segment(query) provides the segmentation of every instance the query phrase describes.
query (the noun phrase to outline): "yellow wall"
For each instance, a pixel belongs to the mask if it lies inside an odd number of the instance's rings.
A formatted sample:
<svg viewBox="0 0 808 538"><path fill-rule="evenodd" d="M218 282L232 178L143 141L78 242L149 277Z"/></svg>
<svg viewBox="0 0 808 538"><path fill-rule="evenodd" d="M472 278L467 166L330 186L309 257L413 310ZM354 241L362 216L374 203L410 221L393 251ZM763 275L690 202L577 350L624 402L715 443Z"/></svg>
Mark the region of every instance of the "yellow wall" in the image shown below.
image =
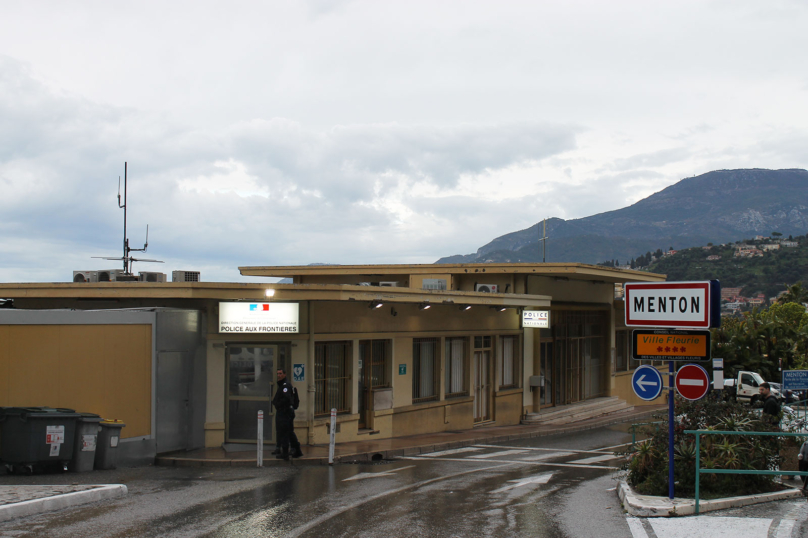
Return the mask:
<svg viewBox="0 0 808 538"><path fill-rule="evenodd" d="M614 300L614 283L596 283L588 281L570 280L557 280L551 277L530 276L528 278L528 289L527 293L535 295L550 295L554 304L560 302L601 303L613 304Z"/></svg>
<svg viewBox="0 0 808 538"><path fill-rule="evenodd" d="M105 418L122 419L126 424L121 436L125 438L149 435L151 430L152 329L149 325L0 325L0 406L39 406L71 408L81 412L93 412Z"/></svg>
<svg viewBox="0 0 808 538"><path fill-rule="evenodd" d="M495 408L495 417L497 425L510 425L519 424L521 420L523 409L522 403L523 397L523 393L522 389L512 389L494 393Z"/></svg>
<svg viewBox="0 0 808 538"><path fill-rule="evenodd" d="M428 337L430 333L457 331L469 332L472 328L475 332L520 330L520 320L518 312L512 308L502 312L495 312L486 306L475 306L467 311L460 311L459 305L436 305L427 310L419 310L418 304L405 304L385 305L377 309L368 308L368 302L318 302L314 311L313 320L314 332L317 336L333 334L349 334L353 338L363 338L363 332L374 338L386 338L376 333L386 333L419 332Z"/></svg>

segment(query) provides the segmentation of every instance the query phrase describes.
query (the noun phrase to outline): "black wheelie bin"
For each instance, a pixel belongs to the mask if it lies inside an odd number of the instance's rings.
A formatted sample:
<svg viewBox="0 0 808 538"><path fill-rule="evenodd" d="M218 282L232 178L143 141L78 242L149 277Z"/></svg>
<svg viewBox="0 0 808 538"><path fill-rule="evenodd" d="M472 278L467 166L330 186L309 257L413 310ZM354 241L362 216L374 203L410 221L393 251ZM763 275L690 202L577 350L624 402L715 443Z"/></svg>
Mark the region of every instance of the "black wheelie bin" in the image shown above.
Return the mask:
<svg viewBox="0 0 808 538"><path fill-rule="evenodd" d="M0 459L10 472L25 472L32 473L35 468L66 470L73 454L76 419L80 416L73 409L39 407L0 407Z"/></svg>

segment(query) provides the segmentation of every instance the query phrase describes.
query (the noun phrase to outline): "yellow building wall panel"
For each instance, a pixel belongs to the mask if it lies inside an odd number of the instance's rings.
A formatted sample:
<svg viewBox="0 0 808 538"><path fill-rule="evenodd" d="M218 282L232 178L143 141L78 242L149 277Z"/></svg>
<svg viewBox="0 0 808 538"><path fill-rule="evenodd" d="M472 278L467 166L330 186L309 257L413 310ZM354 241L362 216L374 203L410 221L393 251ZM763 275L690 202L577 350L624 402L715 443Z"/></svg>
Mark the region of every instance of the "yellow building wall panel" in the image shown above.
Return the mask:
<svg viewBox="0 0 808 538"><path fill-rule="evenodd" d="M504 394L495 393L495 417L497 425L515 425L521 422L523 408L522 403L523 392L521 391Z"/></svg>
<svg viewBox="0 0 808 538"><path fill-rule="evenodd" d="M152 325L7 325L0 328L0 406L42 406L71 408L81 412L97 413L103 417L123 420L127 424L122 433L123 438L150 435L151 429Z"/></svg>

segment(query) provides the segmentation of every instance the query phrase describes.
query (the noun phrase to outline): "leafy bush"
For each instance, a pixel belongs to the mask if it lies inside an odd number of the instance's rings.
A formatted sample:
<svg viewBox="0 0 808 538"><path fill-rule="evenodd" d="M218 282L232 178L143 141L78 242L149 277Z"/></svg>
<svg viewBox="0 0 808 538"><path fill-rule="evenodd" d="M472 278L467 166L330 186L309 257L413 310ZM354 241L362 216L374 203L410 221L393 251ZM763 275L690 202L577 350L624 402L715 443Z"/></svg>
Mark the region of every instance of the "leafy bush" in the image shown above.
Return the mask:
<svg viewBox="0 0 808 538"><path fill-rule="evenodd" d="M778 425L765 421L751 408L732 402L724 402L714 397L693 402L677 397L675 401L674 448L674 475L676 496L693 496L695 492L695 469L696 451L694 434L684 434L685 430L708 429L722 431L779 431ZM701 468L764 470L776 468L780 462L780 439L772 436L702 435L700 439ZM668 496L668 422L666 413L662 424L645 426L645 432L650 438L637 446L627 461L628 483L640 494ZM700 495L704 497L717 497L752 494L771 491L777 488L773 475L702 474L700 480Z"/></svg>

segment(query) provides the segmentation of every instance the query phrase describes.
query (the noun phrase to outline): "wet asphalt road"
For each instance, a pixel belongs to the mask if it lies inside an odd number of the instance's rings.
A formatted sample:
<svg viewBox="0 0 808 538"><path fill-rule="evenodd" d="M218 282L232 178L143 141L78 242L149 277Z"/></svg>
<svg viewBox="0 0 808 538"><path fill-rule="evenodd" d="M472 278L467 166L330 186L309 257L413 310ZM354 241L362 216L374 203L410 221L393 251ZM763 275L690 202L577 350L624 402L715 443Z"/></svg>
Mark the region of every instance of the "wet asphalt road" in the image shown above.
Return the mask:
<svg viewBox="0 0 808 538"><path fill-rule="evenodd" d="M277 467L260 469L212 468L140 468L72 475L0 476L0 484L23 483L125 483L130 490L127 497L6 522L0 527L0 537L269 537L292 536L309 537L431 537L472 536L487 537L524 536L553 538L633 536L615 493L618 460L610 457L614 446L631 440L624 424L577 434L532 439L500 445L483 445L416 458L404 458L378 464ZM768 503L765 509L755 508L767 517L794 509L793 504ZM802 536L802 527L796 526L793 536Z"/></svg>

